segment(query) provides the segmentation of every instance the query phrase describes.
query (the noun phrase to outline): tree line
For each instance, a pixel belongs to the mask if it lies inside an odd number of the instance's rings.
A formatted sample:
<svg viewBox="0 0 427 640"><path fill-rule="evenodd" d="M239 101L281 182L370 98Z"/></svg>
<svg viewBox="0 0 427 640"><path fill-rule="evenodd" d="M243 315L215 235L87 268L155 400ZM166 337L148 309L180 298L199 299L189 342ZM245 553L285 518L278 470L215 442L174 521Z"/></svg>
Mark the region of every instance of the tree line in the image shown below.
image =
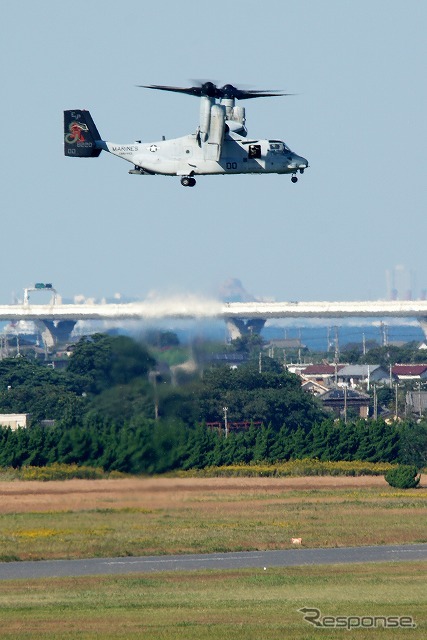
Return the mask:
<svg viewBox="0 0 427 640"><path fill-rule="evenodd" d="M298 378L270 359L264 358L261 372L257 362L249 362L234 370L223 366L206 369L203 374L174 386L167 374L159 372L155 359L147 347L127 337L97 334L79 341L65 371L57 371L24 358L6 359L0 362L0 413L31 413L33 425L27 429L0 429L0 467L19 467L25 465L43 466L55 462L81 464L132 473L160 473L177 469L202 468L207 466L266 461L273 462L295 458L314 457L324 460L356 460L413 464L420 468L427 464L427 422L407 422L389 425L382 421L335 422L314 398L301 390ZM252 425L246 429L225 434L224 429L208 429L207 423L223 423L225 406L230 423L244 421ZM54 426L43 426L42 420L55 420Z"/></svg>

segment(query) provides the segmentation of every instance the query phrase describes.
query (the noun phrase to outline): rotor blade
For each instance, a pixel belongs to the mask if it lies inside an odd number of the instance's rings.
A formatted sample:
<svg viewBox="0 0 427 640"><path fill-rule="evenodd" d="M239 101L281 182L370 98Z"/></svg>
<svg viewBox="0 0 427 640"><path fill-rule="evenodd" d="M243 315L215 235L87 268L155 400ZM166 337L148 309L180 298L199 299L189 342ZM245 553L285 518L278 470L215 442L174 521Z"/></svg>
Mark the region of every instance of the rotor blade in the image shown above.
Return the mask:
<svg viewBox="0 0 427 640"><path fill-rule="evenodd" d="M225 97L234 97L239 100L262 97L272 97L290 95L290 94L285 93L281 90L241 90L236 88L229 85L225 85L221 90L224 94Z"/></svg>
<svg viewBox="0 0 427 640"><path fill-rule="evenodd" d="M213 98L219 98L221 97L215 84L211 82L207 81L200 86L196 86L185 88L172 86L156 85L137 85L138 87L145 88L155 89L167 91L176 92L194 96L199 97L205 96Z"/></svg>
<svg viewBox="0 0 427 640"><path fill-rule="evenodd" d="M253 98L268 97L276 97L292 95L292 94L275 91L242 91L236 98L240 100Z"/></svg>
<svg viewBox="0 0 427 640"><path fill-rule="evenodd" d="M198 91L201 89L198 87L185 88L169 86L155 85L137 85L137 87L144 88L154 89L167 91L174 92L182 93L190 95L198 95Z"/></svg>

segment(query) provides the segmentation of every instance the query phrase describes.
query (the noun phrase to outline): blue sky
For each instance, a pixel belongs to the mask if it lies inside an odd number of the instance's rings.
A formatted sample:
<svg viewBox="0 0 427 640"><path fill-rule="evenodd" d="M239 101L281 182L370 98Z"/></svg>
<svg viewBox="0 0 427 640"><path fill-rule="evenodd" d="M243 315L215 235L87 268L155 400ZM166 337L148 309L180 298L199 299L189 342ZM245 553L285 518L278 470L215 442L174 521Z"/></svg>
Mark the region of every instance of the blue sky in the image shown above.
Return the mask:
<svg viewBox="0 0 427 640"><path fill-rule="evenodd" d="M413 273L415 295L427 287L427 266L425 258L427 185L426 176L427 90L425 81L427 4L421 0L331 0L202 2L90 0L84 3L13 1L3 3L0 49L3 62L0 159L2 224L0 302L7 303L36 281L52 282L63 295L110 296L116 292L142 298L153 292L214 295L226 279L236 276L253 295L280 300L372 299L386 297L386 270L400 264ZM97 159L71 159L63 156L62 111L68 108L89 108L103 138L117 142L147 141L194 132L198 122L198 99L136 88L138 84L190 85L193 78L296 93L291 97L246 101L247 126L251 136L284 139L293 150L309 159L310 167L295 186L288 176L199 177L195 189L183 189L178 178L130 176L128 163L104 153Z"/></svg>

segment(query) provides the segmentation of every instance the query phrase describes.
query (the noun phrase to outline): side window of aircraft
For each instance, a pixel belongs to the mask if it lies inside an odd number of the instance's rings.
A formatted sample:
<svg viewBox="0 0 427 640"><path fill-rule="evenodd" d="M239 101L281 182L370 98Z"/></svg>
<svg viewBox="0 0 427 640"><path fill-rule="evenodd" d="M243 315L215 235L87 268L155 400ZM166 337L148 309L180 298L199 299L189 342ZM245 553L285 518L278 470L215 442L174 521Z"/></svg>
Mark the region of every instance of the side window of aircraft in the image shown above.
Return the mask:
<svg viewBox="0 0 427 640"><path fill-rule="evenodd" d="M258 145L254 144L249 146L248 155L250 159L260 158L261 156L261 145Z"/></svg>

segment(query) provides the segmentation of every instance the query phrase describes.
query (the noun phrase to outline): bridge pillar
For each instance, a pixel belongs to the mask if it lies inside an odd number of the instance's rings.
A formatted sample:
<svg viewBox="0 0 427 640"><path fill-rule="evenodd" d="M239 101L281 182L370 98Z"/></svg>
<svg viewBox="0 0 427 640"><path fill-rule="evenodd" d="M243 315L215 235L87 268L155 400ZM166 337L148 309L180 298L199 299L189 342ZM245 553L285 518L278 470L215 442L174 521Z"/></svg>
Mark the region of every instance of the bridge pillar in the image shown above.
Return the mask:
<svg viewBox="0 0 427 640"><path fill-rule="evenodd" d="M60 321L42 320L36 320L35 323L40 332L44 345L47 350L52 350L58 343L66 342L70 337L76 323L76 320L64 320Z"/></svg>
<svg viewBox="0 0 427 640"><path fill-rule="evenodd" d="M266 320L261 318L244 319L240 318L236 318L226 318L226 324L230 338L233 340L241 337L250 335L255 334L259 335L264 327Z"/></svg>
<svg viewBox="0 0 427 640"><path fill-rule="evenodd" d="M417 319L423 331L425 337L427 340L427 317L418 317Z"/></svg>

